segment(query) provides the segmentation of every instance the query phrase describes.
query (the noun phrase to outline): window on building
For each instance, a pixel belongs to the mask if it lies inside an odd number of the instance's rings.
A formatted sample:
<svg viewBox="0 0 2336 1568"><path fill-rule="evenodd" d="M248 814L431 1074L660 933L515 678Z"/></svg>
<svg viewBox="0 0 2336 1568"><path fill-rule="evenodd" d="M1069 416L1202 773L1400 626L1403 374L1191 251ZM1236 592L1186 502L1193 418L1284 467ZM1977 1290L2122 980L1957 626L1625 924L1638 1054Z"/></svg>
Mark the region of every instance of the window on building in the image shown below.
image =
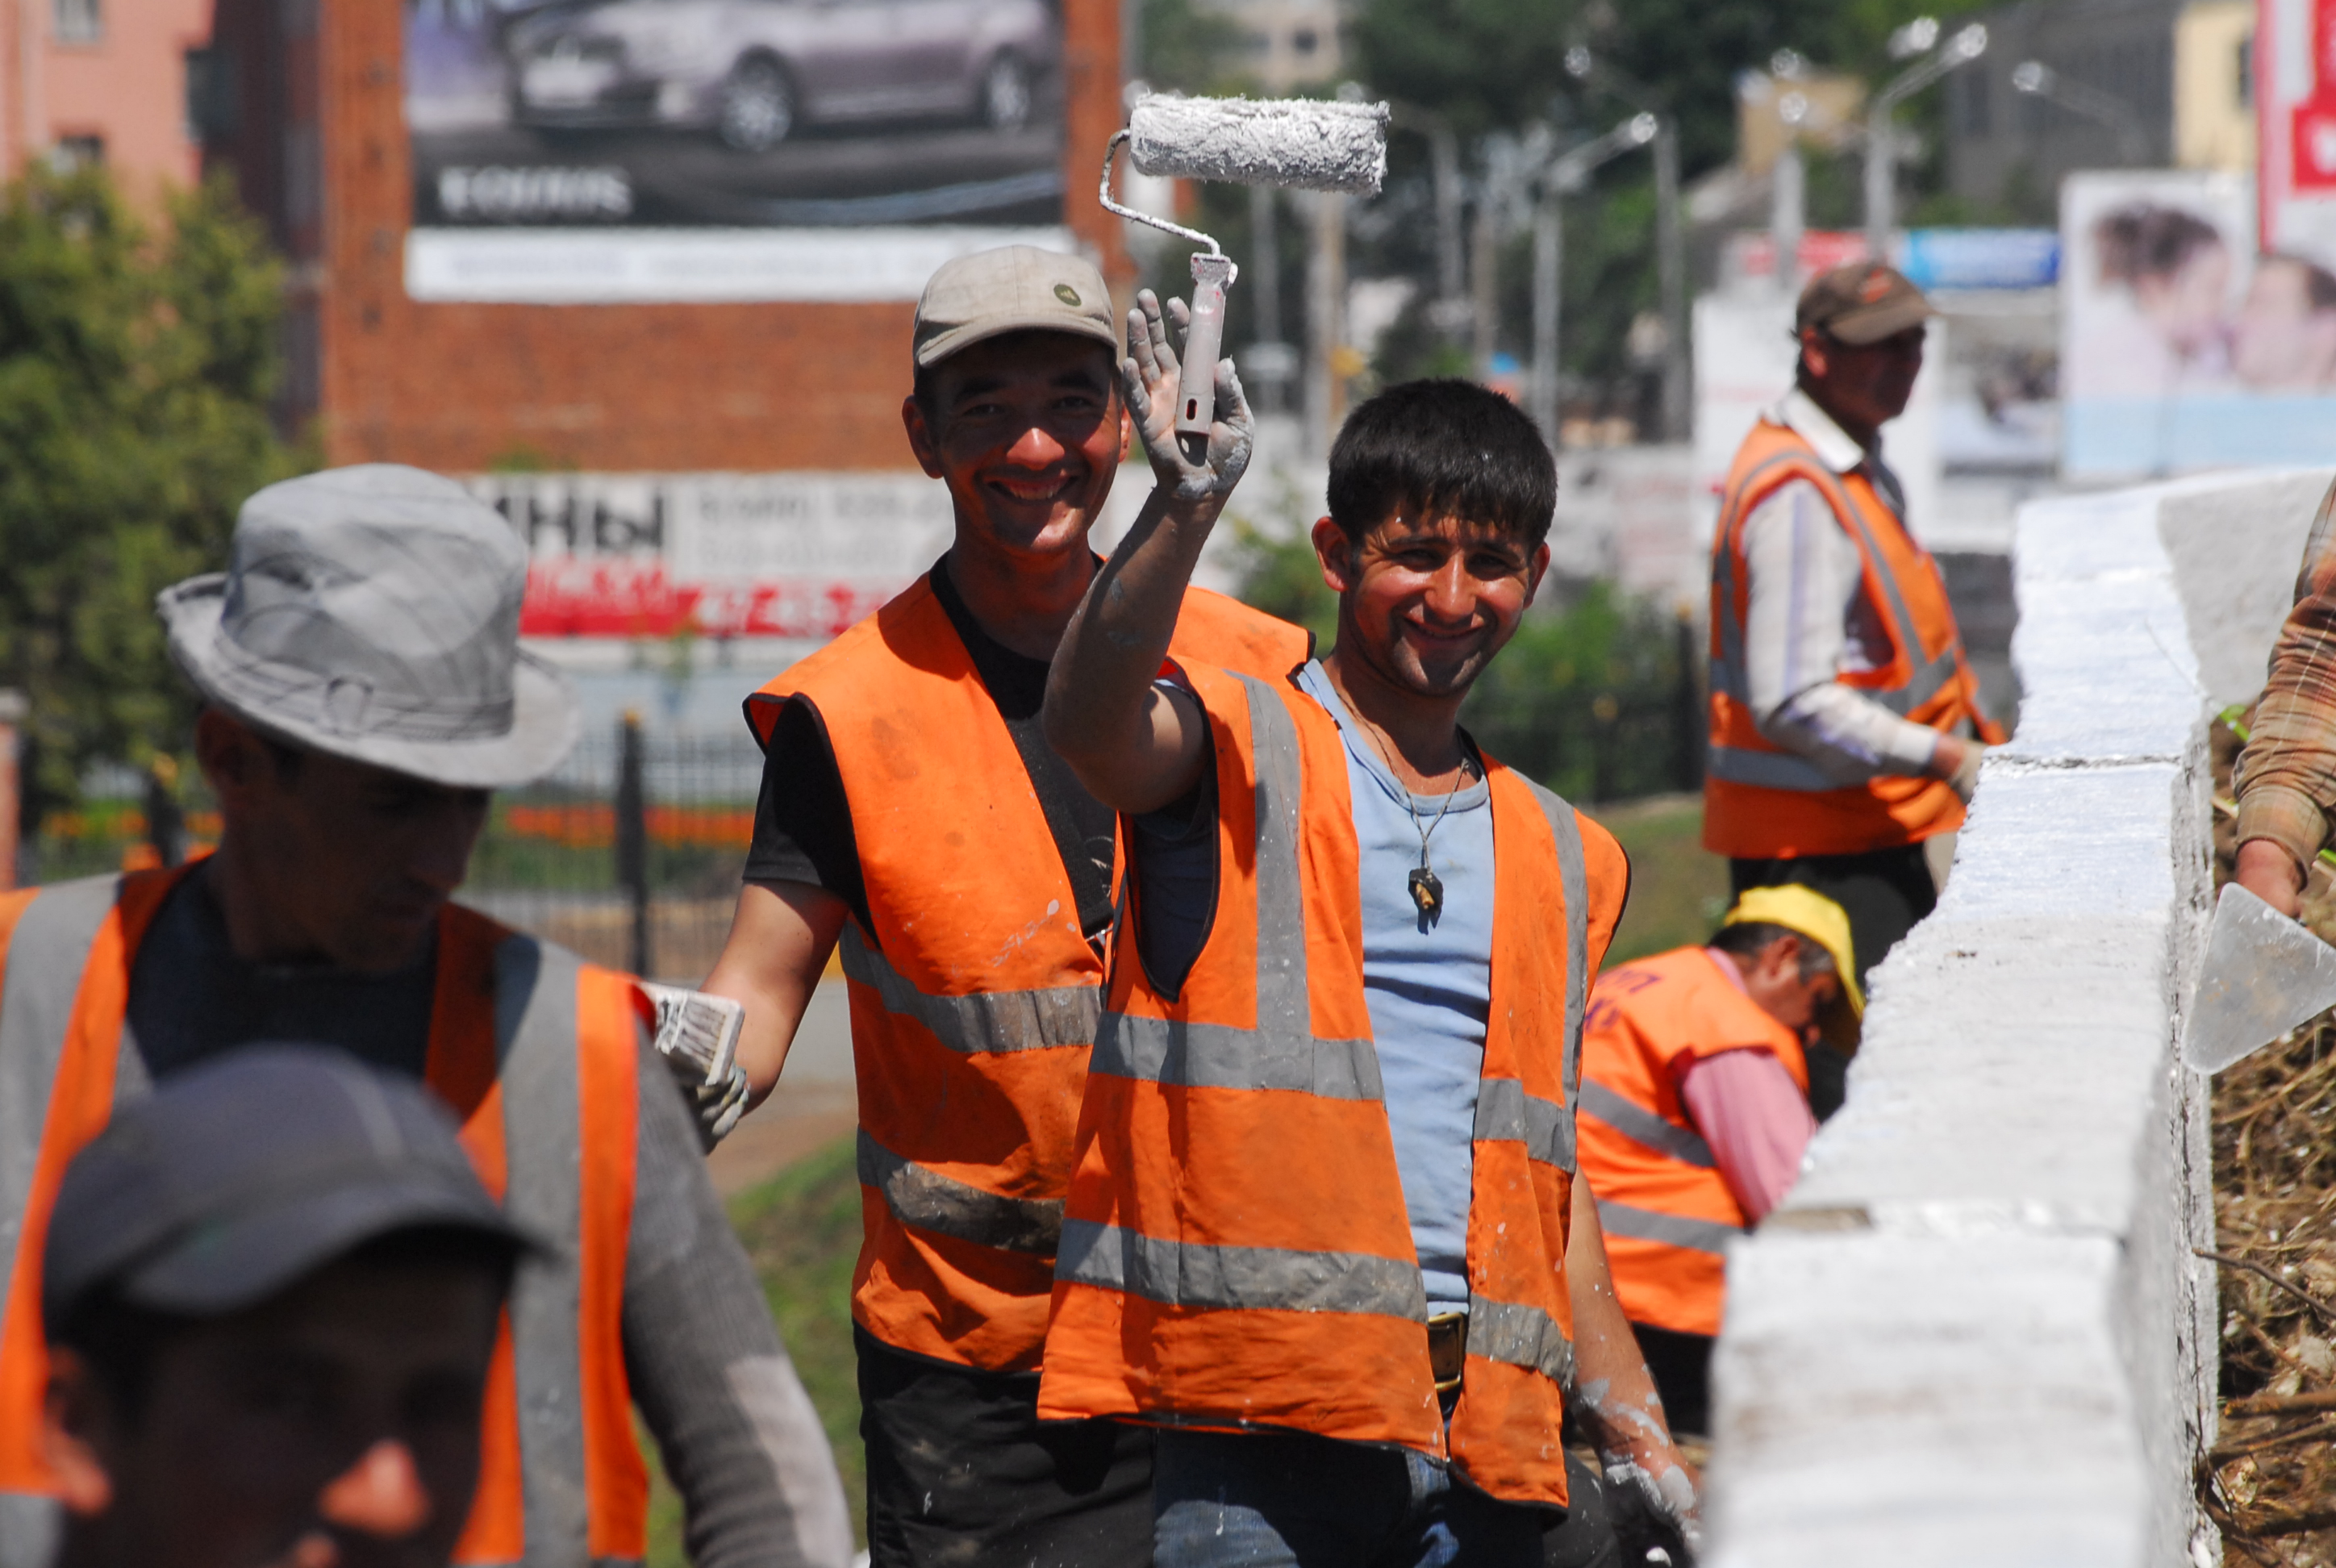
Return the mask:
<svg viewBox="0 0 2336 1568"><path fill-rule="evenodd" d="M2235 54L2235 103L2242 108L2252 108L2254 102L2253 85L2253 67L2254 38L2251 32L2239 42Z"/></svg>
<svg viewBox="0 0 2336 1568"><path fill-rule="evenodd" d="M209 145L232 141L237 128L237 105L232 56L223 48L214 45L184 52L187 131L190 141Z"/></svg>
<svg viewBox="0 0 2336 1568"><path fill-rule="evenodd" d="M1319 34L1312 27L1300 27L1291 34L1291 44L1295 52L1301 55L1309 55L1315 53L1319 42Z"/></svg>
<svg viewBox="0 0 2336 1568"><path fill-rule="evenodd" d="M56 42L70 44L94 44L102 39L102 0L52 0L52 35Z"/></svg>
<svg viewBox="0 0 2336 1568"><path fill-rule="evenodd" d="M104 161L104 140L100 134L61 136L50 148L47 156L51 168L60 173L70 173L79 170L101 167Z"/></svg>

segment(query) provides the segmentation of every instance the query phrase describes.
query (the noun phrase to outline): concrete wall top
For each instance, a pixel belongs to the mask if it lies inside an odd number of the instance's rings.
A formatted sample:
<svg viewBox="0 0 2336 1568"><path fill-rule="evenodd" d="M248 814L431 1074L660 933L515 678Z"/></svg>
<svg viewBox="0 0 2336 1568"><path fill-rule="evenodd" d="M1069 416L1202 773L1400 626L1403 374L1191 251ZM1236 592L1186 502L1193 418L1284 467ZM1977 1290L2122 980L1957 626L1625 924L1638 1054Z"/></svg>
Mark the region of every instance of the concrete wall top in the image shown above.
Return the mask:
<svg viewBox="0 0 2336 1568"><path fill-rule="evenodd" d="M2205 1082L2178 1066L2174 1050L2204 931L2208 896L2207 714L2257 691L2324 473L2214 478L2028 504L2016 541L2021 726L2010 744L1990 755L1940 906L1878 969L1846 1107L1825 1128L1788 1202L1731 1254L1727 1321L1717 1355L1712 1560L1726 1568L1871 1564L2177 1563L2213 1559L2214 1541L2190 1498L2190 1465L2213 1422L2214 1277L2193 1250L2213 1243Z"/></svg>

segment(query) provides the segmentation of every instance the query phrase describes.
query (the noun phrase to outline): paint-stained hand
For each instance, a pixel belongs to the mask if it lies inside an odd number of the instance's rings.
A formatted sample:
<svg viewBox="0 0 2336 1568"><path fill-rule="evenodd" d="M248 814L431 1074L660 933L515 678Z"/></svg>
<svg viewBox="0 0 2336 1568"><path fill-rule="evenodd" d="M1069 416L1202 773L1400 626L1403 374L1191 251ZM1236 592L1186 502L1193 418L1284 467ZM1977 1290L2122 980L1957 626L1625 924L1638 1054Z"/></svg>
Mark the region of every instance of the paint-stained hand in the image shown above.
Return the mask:
<svg viewBox="0 0 2336 1568"><path fill-rule="evenodd" d="M1176 438L1175 424L1183 378L1179 349L1171 344L1171 323L1180 344L1189 325L1190 309L1182 298L1168 301L1165 318L1158 297L1149 289L1141 291L1127 320L1128 355L1122 366L1127 401L1158 482L1179 502L1221 507L1239 482L1251 459L1255 424L1230 356L1214 365L1216 417L1211 427L1204 462L1195 463Z"/></svg>

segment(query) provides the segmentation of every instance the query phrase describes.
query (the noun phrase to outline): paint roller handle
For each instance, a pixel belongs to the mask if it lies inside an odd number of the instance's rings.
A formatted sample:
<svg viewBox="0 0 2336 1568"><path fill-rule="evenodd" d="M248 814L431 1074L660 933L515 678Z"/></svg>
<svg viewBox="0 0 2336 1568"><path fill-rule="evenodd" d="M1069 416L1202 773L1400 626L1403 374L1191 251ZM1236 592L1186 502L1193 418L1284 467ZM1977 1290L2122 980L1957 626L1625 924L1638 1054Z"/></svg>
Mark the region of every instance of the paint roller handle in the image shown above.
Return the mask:
<svg viewBox="0 0 2336 1568"><path fill-rule="evenodd" d="M1231 259L1222 255L1197 252L1191 259L1194 282L1188 325L1179 362L1179 400L1175 433L1190 462L1205 464L1211 429L1215 417L1215 371L1222 348L1226 289L1233 281L1236 268Z"/></svg>

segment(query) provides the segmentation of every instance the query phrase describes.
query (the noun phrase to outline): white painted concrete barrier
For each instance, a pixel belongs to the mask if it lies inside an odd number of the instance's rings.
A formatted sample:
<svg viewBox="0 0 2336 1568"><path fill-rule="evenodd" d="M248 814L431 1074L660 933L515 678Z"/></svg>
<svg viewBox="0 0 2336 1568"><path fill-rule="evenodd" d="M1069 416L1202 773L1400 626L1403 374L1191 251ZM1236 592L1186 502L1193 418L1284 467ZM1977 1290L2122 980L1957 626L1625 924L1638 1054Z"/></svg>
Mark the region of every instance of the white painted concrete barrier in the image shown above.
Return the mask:
<svg viewBox="0 0 2336 1568"><path fill-rule="evenodd" d="M1941 904L1879 969L1845 1109L1825 1127L1791 1197L1730 1259L1726 1323L1715 1361L1717 1410L1709 1560L1721 1568L1826 1568L2206 1564L2220 1558L2192 1494L2192 1463L2213 1431L2215 1343L2214 1266L2192 1255L2213 1242L2205 1086L2175 1056L2209 911L2207 721L2214 708L2257 692L2325 473L2219 478L2030 503L2021 511L2016 545L2021 726L1990 759Z"/></svg>

